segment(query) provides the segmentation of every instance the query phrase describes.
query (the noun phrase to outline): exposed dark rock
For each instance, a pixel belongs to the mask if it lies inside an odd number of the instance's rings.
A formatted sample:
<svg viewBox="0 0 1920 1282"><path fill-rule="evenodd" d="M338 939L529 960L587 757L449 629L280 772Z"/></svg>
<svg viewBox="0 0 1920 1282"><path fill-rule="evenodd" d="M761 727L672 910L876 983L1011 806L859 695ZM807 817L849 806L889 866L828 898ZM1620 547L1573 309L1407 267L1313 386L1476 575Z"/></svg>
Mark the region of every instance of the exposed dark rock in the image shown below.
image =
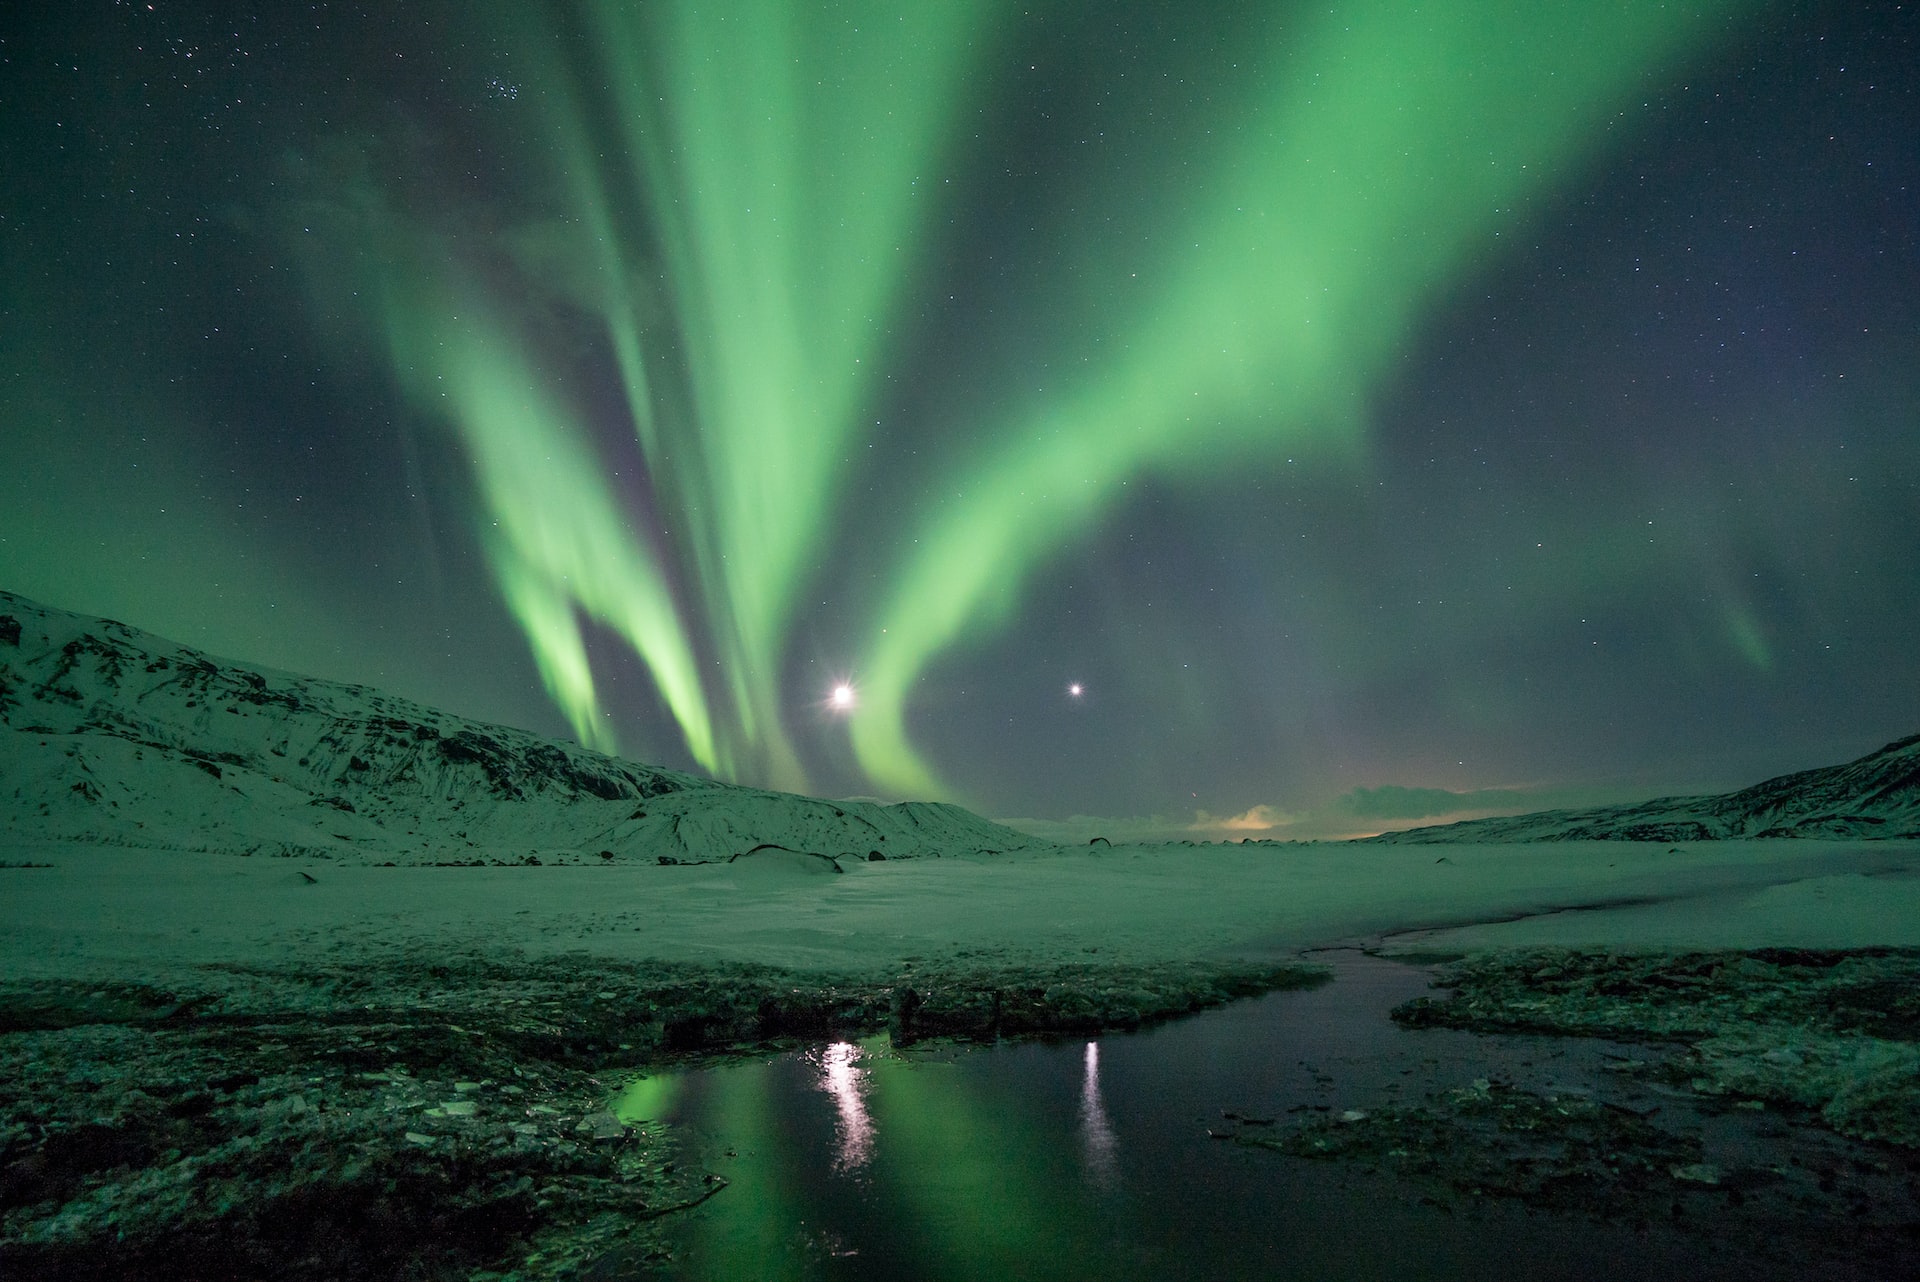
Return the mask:
<svg viewBox="0 0 1920 1282"><path fill-rule="evenodd" d="M845 873L835 857L814 851L797 850L777 843L761 843L749 849L732 855L727 862L731 863L768 852L778 852L796 855L809 859L821 861L836 874Z"/></svg>
<svg viewBox="0 0 1920 1282"><path fill-rule="evenodd" d="M1531 1206L1567 1210L1628 1210L1636 1203L1669 1198L1675 1170L1697 1167L1702 1152L1699 1138L1670 1133L1631 1112L1581 1097L1548 1096L1484 1079L1440 1093L1428 1102L1348 1111L1279 1130L1249 1129L1247 1121L1217 1136L1302 1157L1365 1160L1446 1190L1451 1199L1512 1198Z"/></svg>
<svg viewBox="0 0 1920 1282"><path fill-rule="evenodd" d="M916 978L907 998L890 981L763 969L447 957L248 974L236 990L193 994L86 984L0 982L0 1276L43 1279L265 1277L315 1281L342 1277L449 1278L515 1269L540 1252L546 1277L606 1250L606 1223L644 1244L656 1218L692 1207L724 1185L685 1165L666 1127L630 1125L607 1110L608 1082L676 1056L752 1050L877 1033L903 1007L921 1034L1077 1030L1106 1010L1138 1022L1305 980L1303 969L956 968Z"/></svg>
<svg viewBox="0 0 1920 1282"><path fill-rule="evenodd" d="M1696 1091L1803 1110L1844 1135L1920 1148L1920 951L1891 949L1827 951L1781 949L1648 955L1546 949L1476 955L1443 969L1440 982L1455 991L1446 999L1421 998L1394 1011L1394 1019L1408 1026L1568 1034L1680 1043L1688 1047L1676 1071Z"/></svg>
<svg viewBox="0 0 1920 1282"><path fill-rule="evenodd" d="M476 764L484 772L494 792L504 797L519 798L524 795L516 784L510 756L498 741L478 730L462 730L454 735L437 741L440 753L450 762Z"/></svg>

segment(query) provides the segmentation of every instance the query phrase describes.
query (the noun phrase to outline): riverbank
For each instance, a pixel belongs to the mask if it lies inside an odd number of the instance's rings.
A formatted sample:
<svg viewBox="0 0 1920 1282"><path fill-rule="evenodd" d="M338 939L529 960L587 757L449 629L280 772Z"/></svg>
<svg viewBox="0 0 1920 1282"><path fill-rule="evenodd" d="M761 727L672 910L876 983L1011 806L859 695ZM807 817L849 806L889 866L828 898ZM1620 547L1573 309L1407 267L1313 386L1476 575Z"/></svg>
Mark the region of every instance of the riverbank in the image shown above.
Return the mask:
<svg viewBox="0 0 1920 1282"><path fill-rule="evenodd" d="M770 1054L813 1041L887 1034L897 1046L932 1037L987 1039L1134 1027L1322 977L1314 966L1201 965L1025 967L910 966L887 981L753 967L442 955L292 971L225 966L195 990L51 980L0 982L0 1272L40 1278L266 1276L285 1278L464 1276L508 1266L524 1277L557 1277L616 1243L651 1242L650 1225L714 1192L717 1182L682 1166L663 1131L625 1124L608 1111L610 1093L635 1072L719 1055Z"/></svg>
<svg viewBox="0 0 1920 1282"><path fill-rule="evenodd" d="M1920 945L1920 852L1913 843L1764 842L1682 849L1633 845L1455 848L1322 846L1112 847L864 863L837 873L823 860L781 851L720 865L604 867L581 855L525 867L386 867L119 848L41 846L0 851L0 1266L39 1277L246 1275L558 1277L621 1241L644 1256L657 1224L714 1194L721 1176L682 1165L667 1131L613 1117L609 1094L635 1072L697 1057L886 1031L896 1038L1093 1035L1312 980L1299 951L1326 942L1385 936L1425 948L1470 932L1598 926L1623 939L1683 926L1746 946Z"/></svg>
<svg viewBox="0 0 1920 1282"><path fill-rule="evenodd" d="M1490 1014L1486 979L1503 974L1501 1007L1524 1013L1552 983L1541 955L1480 955L1452 1001L1430 986L1446 969L1340 948L1310 954L1332 972L1328 984L1234 1003L1140 1033L1049 1042L893 1050L880 1041L648 1076L620 1101L622 1115L658 1121L735 1188L673 1222L669 1277L694 1282L752 1276L883 1282L896 1277L1024 1277L1039 1282L1256 1277L1475 1282L1493 1271L1551 1282L1680 1277L1706 1282L1905 1281L1920 1267L1920 1152L1836 1132L1819 1111L1695 1085L1691 1044L1675 1038L1676 994L1714 966L1738 974L1695 1005L1841 1011L1888 957L1824 955L1833 983L1757 957L1638 955L1620 970L1561 957L1560 975L1594 974L1655 1010L1645 1023L1559 1028L1404 1017L1457 1005ZM653 1277L660 1263L613 1252L595 1278ZM1726 1032L1741 1021L1737 1009L1714 1020Z"/></svg>

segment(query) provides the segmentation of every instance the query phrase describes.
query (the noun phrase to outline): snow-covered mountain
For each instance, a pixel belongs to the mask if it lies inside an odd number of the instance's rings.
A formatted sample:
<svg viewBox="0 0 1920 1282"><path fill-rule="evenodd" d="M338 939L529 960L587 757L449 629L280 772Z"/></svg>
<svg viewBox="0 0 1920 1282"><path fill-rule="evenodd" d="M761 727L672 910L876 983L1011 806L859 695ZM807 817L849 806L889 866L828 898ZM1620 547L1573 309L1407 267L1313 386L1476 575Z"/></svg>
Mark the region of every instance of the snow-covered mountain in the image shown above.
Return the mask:
<svg viewBox="0 0 1920 1282"><path fill-rule="evenodd" d="M1564 840L1644 840L1661 841L1788 837L1839 838L1920 837L1920 735L1903 738L1852 762L1777 777L1735 792L1718 796L1661 798L1642 803L1586 810L1555 810L1384 833L1374 841L1474 843Z"/></svg>
<svg viewBox="0 0 1920 1282"><path fill-rule="evenodd" d="M117 622L64 612L0 591L0 841L66 841L405 863L574 859L714 861L768 844L833 857L912 857L1046 845L949 804L830 801L727 785L618 759L514 729L470 721L373 690L220 660Z"/></svg>

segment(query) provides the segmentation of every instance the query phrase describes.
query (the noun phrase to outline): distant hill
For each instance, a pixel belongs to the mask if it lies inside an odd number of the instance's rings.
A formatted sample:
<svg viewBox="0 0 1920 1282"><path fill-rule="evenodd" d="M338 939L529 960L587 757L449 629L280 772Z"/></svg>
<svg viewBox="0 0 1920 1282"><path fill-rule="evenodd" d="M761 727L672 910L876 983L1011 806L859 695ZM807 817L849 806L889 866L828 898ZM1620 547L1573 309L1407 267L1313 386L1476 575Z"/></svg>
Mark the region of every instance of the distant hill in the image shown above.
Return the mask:
<svg viewBox="0 0 1920 1282"><path fill-rule="evenodd" d="M952 805L836 802L728 785L615 758L514 729L470 721L372 690L217 659L117 622L64 612L0 591L0 842L67 841L404 863L589 860L721 861L765 844L834 857L911 857L1047 845Z"/></svg>
<svg viewBox="0 0 1920 1282"><path fill-rule="evenodd" d="M1370 838L1378 842L1472 843L1574 840L1636 840L1665 841L1787 837L1843 839L1920 836L1920 734L1894 742L1853 762L1781 776L1732 793L1717 796L1661 798L1642 803L1585 810L1555 810L1411 829Z"/></svg>

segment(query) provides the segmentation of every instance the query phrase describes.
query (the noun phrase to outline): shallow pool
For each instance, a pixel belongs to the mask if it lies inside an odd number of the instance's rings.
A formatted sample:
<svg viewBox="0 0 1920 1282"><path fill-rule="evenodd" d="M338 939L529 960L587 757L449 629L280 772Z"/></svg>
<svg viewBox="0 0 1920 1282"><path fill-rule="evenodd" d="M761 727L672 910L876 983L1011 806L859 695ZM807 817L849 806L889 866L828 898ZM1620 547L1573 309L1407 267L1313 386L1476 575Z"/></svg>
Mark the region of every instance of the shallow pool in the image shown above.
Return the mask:
<svg viewBox="0 0 1920 1282"><path fill-rule="evenodd" d="M1142 1032L1083 1041L889 1051L883 1038L638 1081L618 1105L625 1118L668 1123L689 1161L728 1180L726 1189L672 1221L674 1261L666 1270L615 1254L599 1261L591 1277L903 1279L1475 1279L1767 1278L1793 1275L1692 1225L1603 1223L1581 1215L1538 1213L1496 1198L1464 1209L1422 1197L1417 1185L1361 1164L1303 1159L1214 1137L1248 1125L1345 1114L1492 1076L1549 1092L1621 1091L1603 1063L1622 1049L1607 1043L1400 1029L1386 1017L1393 1006L1428 990L1424 969L1345 950L1321 954L1336 976L1320 989L1276 993Z"/></svg>

